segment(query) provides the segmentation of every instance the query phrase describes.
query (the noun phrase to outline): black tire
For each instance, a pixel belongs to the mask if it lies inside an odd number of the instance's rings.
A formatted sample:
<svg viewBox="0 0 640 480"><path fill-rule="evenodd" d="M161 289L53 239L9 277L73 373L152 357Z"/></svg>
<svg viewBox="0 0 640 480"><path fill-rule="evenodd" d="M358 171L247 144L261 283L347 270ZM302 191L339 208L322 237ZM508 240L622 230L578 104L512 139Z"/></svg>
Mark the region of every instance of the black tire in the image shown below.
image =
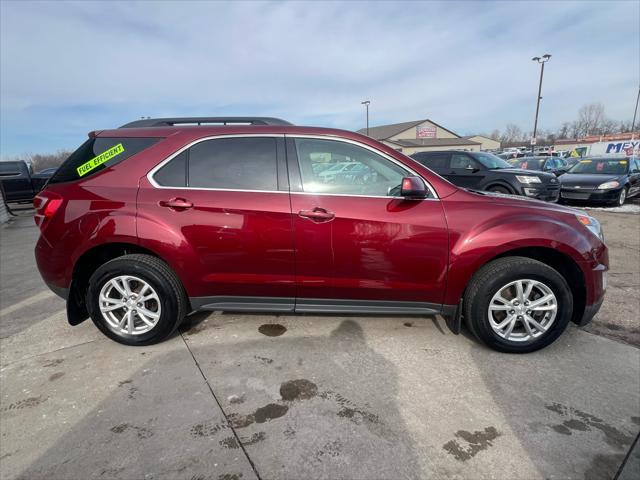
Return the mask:
<svg viewBox="0 0 640 480"><path fill-rule="evenodd" d="M555 341L565 330L572 316L573 304L573 298L571 290L563 276L554 269L539 261L525 257L518 257L514 256L497 259L483 266L472 278L465 292L463 304L463 311L466 324L472 333L482 342L494 350L510 353L529 353L545 347ZM557 311L555 319L548 330L538 337L527 341L516 342L504 339L495 332L490 324L488 310L492 298L503 287L511 282L524 279L529 279L541 282L547 286L555 295L557 303Z"/></svg>
<svg viewBox="0 0 640 480"><path fill-rule="evenodd" d="M487 191L496 193L505 194L511 194L510 190L507 188L503 186L497 185L495 185L488 188Z"/></svg>
<svg viewBox="0 0 640 480"><path fill-rule="evenodd" d="M623 206L628 196L628 187L624 187L620 192L614 204L616 206Z"/></svg>
<svg viewBox="0 0 640 480"><path fill-rule="evenodd" d="M161 260L153 256L141 254L132 254L119 257L109 261L102 265L94 272L89 281L86 300L88 311L94 323L103 334L115 341L126 345L139 346L149 345L161 342L172 334L180 324L188 312L188 303L184 289L176 274ZM99 302L99 295L102 288L109 280L121 275L130 275L146 281L156 292L160 300L160 316L156 324L147 332L133 335L117 331L110 327L100 311Z"/></svg>

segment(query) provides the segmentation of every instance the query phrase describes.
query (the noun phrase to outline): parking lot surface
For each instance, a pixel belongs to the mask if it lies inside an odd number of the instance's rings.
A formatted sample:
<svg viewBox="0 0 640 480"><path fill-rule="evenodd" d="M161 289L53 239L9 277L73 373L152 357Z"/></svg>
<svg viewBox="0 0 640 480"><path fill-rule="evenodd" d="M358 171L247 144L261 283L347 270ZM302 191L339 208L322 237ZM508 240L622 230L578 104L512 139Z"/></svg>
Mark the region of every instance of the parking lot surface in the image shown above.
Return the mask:
<svg viewBox="0 0 640 480"><path fill-rule="evenodd" d="M384 479L389 478L600 479L613 478L627 459L620 478L640 478L638 455L628 455L640 429L640 297L640 214L589 211L603 223L611 258L610 284L605 304L593 324L584 329L571 327L556 343L538 353L516 356L490 351L466 335L452 335L439 317L296 316L219 313L192 315L171 340L152 347L136 348L121 346L102 336L90 321L73 328L66 323L63 301L48 291L36 270L32 250L39 232L28 215L1 227L0 326L0 478L5 479L203 479L306 478Z"/></svg>

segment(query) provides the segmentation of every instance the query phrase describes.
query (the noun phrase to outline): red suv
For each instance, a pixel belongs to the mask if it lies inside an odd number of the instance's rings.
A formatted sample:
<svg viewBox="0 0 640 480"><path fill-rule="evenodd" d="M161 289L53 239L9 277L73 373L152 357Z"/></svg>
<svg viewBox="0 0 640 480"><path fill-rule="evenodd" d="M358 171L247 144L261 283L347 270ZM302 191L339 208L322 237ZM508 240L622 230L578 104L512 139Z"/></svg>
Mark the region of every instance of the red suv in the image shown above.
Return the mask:
<svg viewBox="0 0 640 480"><path fill-rule="evenodd" d="M113 130L95 131L63 164L35 200L36 221L42 232L35 251L41 276L52 290L67 300L68 320L73 326L89 317L105 335L127 345L146 345L166 339L190 312L201 310L442 315L453 332L458 334L463 320L474 335L494 349L507 352L531 352L552 343L571 321L580 325L590 321L602 305L609 258L598 221L578 211L533 200L460 189L404 155L366 136L339 130L295 126L274 118L174 118L140 120Z"/></svg>

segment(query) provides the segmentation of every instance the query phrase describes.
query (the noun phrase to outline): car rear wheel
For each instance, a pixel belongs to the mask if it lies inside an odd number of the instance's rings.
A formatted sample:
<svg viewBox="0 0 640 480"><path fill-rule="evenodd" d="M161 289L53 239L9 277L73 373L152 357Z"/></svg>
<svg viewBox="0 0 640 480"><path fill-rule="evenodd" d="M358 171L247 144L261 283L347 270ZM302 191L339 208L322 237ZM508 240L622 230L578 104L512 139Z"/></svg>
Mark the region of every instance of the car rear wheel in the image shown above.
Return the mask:
<svg viewBox="0 0 640 480"><path fill-rule="evenodd" d="M173 271L161 259L148 255L135 254L122 256L107 262L98 268L90 278L87 294L87 304L90 315L96 326L108 337L120 343L128 345L148 345L160 342L173 333L187 313L187 301L182 285Z"/></svg>
<svg viewBox="0 0 640 480"><path fill-rule="evenodd" d="M492 186L488 188L488 191L491 192L503 194L509 194L511 193L506 187L495 185L497 186Z"/></svg>
<svg viewBox="0 0 640 480"><path fill-rule="evenodd" d="M558 338L566 328L572 315L573 303L572 293L564 277L551 267L539 261L524 257L506 257L491 262L480 269L470 282L464 297L464 315L466 323L473 334L481 341L495 350L511 353L526 353L538 350L550 344Z"/></svg>

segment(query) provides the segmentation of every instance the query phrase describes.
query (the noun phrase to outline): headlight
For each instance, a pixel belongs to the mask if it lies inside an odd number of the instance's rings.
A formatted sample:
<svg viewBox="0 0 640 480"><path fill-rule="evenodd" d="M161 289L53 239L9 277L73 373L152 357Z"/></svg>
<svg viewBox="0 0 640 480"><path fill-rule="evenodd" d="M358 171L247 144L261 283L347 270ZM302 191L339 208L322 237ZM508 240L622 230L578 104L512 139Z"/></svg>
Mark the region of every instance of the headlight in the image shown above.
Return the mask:
<svg viewBox="0 0 640 480"><path fill-rule="evenodd" d="M611 189L616 188L620 186L620 183L617 181L610 181L602 184L597 187L599 189Z"/></svg>
<svg viewBox="0 0 640 480"><path fill-rule="evenodd" d="M535 176L516 176L516 178L519 182L524 184L541 183L541 181L539 177Z"/></svg>
<svg viewBox="0 0 640 480"><path fill-rule="evenodd" d="M585 215L576 214L576 217L580 223L581 223L595 235L604 243L604 235L600 224L595 218Z"/></svg>

